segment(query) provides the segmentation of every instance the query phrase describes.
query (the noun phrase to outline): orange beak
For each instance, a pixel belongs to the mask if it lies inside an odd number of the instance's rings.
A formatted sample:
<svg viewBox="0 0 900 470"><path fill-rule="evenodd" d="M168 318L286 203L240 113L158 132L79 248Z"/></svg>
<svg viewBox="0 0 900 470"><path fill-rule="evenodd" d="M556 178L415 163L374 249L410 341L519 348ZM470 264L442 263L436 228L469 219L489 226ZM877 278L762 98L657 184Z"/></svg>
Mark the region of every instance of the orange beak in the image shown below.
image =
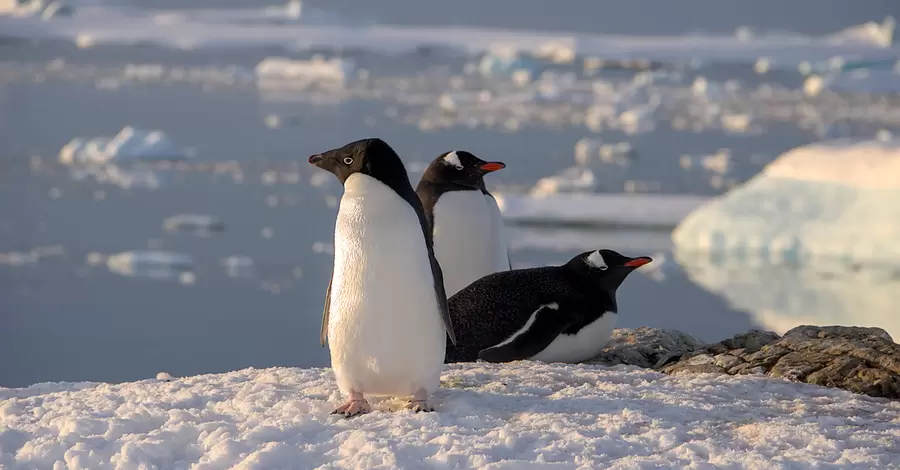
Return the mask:
<svg viewBox="0 0 900 470"><path fill-rule="evenodd" d="M653 260L649 257L637 257L625 262L623 266L636 268L642 266L651 262Z"/></svg>
<svg viewBox="0 0 900 470"><path fill-rule="evenodd" d="M505 164L501 162L489 162L482 164L479 168L487 172L491 172L499 170L505 168Z"/></svg>

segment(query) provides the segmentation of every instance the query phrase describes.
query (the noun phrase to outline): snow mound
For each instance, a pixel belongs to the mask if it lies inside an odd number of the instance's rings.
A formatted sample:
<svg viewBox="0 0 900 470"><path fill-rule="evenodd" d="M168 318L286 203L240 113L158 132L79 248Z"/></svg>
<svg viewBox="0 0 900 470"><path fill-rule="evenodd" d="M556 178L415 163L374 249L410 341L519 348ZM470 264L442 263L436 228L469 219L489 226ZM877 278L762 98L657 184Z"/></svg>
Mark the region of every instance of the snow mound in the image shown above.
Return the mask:
<svg viewBox="0 0 900 470"><path fill-rule="evenodd" d="M691 213L675 229L672 236L676 249L683 252L704 252L798 264L833 262L852 267L860 263L900 266L900 224L900 205L896 204L900 197L900 141L838 139L800 147L783 154L752 179Z"/></svg>
<svg viewBox="0 0 900 470"><path fill-rule="evenodd" d="M692 281L708 291L725 298L732 307L750 313L756 323L766 330L782 334L799 325L830 325L876 327L884 329L894 338L900 337L900 318L894 313L900 294L900 282L889 272L872 269L825 273L818 271L760 263L755 265L736 260L712 260L680 255L677 260Z"/></svg>
<svg viewBox="0 0 900 470"><path fill-rule="evenodd" d="M637 194L579 193L570 193L527 195L513 194L494 194L503 215L505 219L514 223L544 225L577 226L608 226L642 228L671 228L676 226L685 216L708 201L705 197L688 195L668 194Z"/></svg>
<svg viewBox="0 0 900 470"><path fill-rule="evenodd" d="M113 163L124 163L162 161L177 161L189 159L188 151L177 148L172 141L164 132L157 130L148 131L126 126L115 137L74 138L60 150L59 161L66 165L97 165Z"/></svg>
<svg viewBox="0 0 900 470"><path fill-rule="evenodd" d="M375 412L349 420L330 415L340 398L330 369L249 369L223 374L117 384L42 384L23 389L0 389L0 466L11 470L39 468L193 468L197 469L422 468L743 468L768 468L779 462L787 465L886 468L900 463L900 452L893 443L900 437L900 403L875 399L842 391L760 377L699 375L667 376L653 371L624 366L560 365L521 362L503 365L461 364L448 367L442 376L443 387L434 395L435 413L397 411L403 404L397 401L373 401Z"/></svg>

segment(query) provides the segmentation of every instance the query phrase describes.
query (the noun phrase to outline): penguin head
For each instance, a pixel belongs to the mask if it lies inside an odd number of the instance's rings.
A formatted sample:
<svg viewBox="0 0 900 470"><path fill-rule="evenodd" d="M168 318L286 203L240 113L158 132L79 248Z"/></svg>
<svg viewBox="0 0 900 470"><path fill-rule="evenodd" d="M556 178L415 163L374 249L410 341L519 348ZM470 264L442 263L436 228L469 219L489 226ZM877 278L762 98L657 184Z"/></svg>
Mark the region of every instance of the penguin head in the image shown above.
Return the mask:
<svg viewBox="0 0 900 470"><path fill-rule="evenodd" d="M596 286L608 291L613 292L617 289L628 275L636 269L651 262L652 258L643 256L634 258L623 255L613 250L605 249L600 249L582 253L576 256L566 264L566 268L576 273L579 278L586 279L591 286Z"/></svg>
<svg viewBox="0 0 900 470"><path fill-rule="evenodd" d="M310 164L330 172L335 175L342 184L353 174L360 173L374 177L392 186L390 183L395 180L404 180L408 186L408 177L404 166L398 154L383 140L376 138L368 138L349 143L341 147L311 156L307 159Z"/></svg>
<svg viewBox="0 0 900 470"><path fill-rule="evenodd" d="M505 164L501 162L487 162L466 151L457 150L443 153L431 162L423 175L422 180L437 183L448 184L466 189L479 190L485 190L483 176L494 171L505 168Z"/></svg>

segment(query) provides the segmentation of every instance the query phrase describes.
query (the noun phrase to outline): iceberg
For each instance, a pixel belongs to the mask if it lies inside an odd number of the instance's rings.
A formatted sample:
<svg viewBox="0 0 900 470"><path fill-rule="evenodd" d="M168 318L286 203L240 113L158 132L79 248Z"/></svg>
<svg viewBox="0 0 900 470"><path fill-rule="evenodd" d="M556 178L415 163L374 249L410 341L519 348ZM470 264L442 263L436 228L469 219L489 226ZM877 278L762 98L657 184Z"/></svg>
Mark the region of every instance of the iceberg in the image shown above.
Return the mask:
<svg viewBox="0 0 900 470"><path fill-rule="evenodd" d="M61 149L59 155L59 161L63 164L72 166L81 165L98 165L114 163L155 162L164 161L180 161L188 159L189 155L187 151L176 147L170 138L163 132L159 130L148 131L126 126L115 137L74 138Z"/></svg>
<svg viewBox="0 0 900 470"><path fill-rule="evenodd" d="M855 269L859 264L900 266L900 141L837 139L795 148L787 152L765 167L761 173L725 194L710 201L687 216L671 234L677 252L704 253L744 259L762 259L777 263L832 265Z"/></svg>

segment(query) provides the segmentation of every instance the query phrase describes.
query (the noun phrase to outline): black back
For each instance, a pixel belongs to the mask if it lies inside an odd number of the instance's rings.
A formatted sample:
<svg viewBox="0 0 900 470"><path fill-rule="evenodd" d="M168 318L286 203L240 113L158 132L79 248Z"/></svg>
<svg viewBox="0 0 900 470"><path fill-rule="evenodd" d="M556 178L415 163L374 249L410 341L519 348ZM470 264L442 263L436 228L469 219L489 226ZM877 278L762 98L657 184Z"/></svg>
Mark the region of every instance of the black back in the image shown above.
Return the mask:
<svg viewBox="0 0 900 470"><path fill-rule="evenodd" d="M309 163L333 173L343 185L353 173L361 173L377 179L392 189L413 208L418 218L430 259L437 301L449 337L452 343L456 344L456 337L450 319L443 279L442 271L434 255L432 230L422 205L411 185L405 166L397 153L385 142L378 138L369 138L352 142L343 146L309 157ZM329 282L323 313L323 322L320 340L325 345L330 303L331 282Z"/></svg>
<svg viewBox="0 0 900 470"><path fill-rule="evenodd" d="M416 192L422 204L429 222L433 224L433 208L442 194L452 191L469 191L476 190L490 196L486 188L483 177L486 172L479 168L487 162L466 151L455 151L462 168L456 166L446 160L447 155L454 152L446 152L437 157L430 163L416 187Z"/></svg>
<svg viewBox="0 0 900 470"><path fill-rule="evenodd" d="M562 330L562 334L575 334L608 311L617 312L616 289L634 268L624 267L624 263L633 259L609 250L599 250L608 265L605 269L591 265L587 260L594 251L579 254L563 265L505 271L488 275L474 282L450 298L448 302L451 318L460 338L455 346L447 345L446 362L475 361L479 351L501 343L523 327L533 313L543 305L558 304L558 314L567 316L567 327Z"/></svg>

